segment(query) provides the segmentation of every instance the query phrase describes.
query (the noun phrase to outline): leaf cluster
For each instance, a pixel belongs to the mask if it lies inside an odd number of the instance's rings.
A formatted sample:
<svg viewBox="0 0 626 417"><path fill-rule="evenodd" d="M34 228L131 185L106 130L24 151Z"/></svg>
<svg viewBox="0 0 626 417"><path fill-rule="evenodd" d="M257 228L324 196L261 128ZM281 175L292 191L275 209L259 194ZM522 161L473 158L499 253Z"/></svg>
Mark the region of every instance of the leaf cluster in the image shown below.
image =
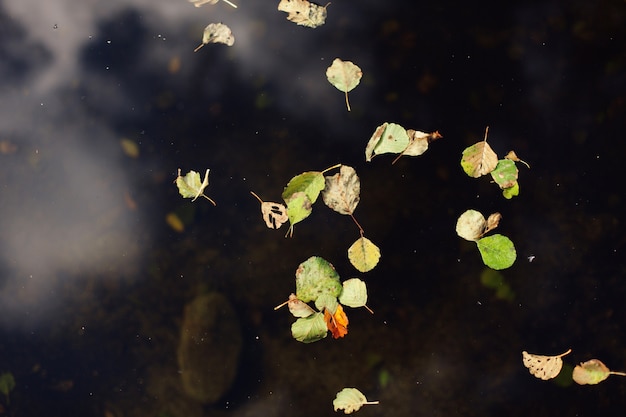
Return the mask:
<svg viewBox="0 0 626 417"><path fill-rule="evenodd" d="M410 129L406 129L398 124L386 122L378 126L366 145L365 154L366 161L370 162L374 156L387 153L399 154L392 163L393 165L402 155L411 156L418 156L424 153L428 148L429 143L443 137L438 131L427 133Z"/></svg>
<svg viewBox="0 0 626 417"><path fill-rule="evenodd" d="M329 330L334 338L339 338L347 335L348 318L344 311L343 306L355 308L364 307L370 311L366 305L367 299L367 290L365 282L357 278L352 278L341 282L338 274L332 264L320 257L313 256L299 265L296 271L296 292L291 294L288 300L275 308L275 311L286 304L296 320L291 327L292 336L297 340L304 343L311 343L325 338ZM311 302L315 305L315 309L307 303Z"/></svg>

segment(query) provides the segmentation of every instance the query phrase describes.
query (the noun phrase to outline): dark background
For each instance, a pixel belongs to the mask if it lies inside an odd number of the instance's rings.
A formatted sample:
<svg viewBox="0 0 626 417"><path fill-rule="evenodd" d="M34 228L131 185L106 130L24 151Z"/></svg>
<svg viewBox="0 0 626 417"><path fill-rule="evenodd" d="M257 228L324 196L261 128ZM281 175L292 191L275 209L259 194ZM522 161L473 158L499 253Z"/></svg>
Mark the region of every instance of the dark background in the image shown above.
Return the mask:
<svg viewBox="0 0 626 417"><path fill-rule="evenodd" d="M626 405L626 380L615 375L597 386L577 386L567 374L575 364L597 357L613 370L626 371L625 244L623 166L626 87L626 3L618 1L585 2L419 3L404 1L332 1L325 26L312 29L289 23L273 2L241 1L236 11L222 2L197 9L185 1L90 4L90 8L54 1L25 13L15 2L0 3L0 237L0 372L11 372L17 381L9 402L1 396L3 415L186 416L266 416L333 415L332 398L344 387L356 387L381 404L360 409L361 416L621 416ZM185 398L177 386L176 350L184 305L199 293L217 290L228 297L238 314L244 341L238 376L232 389L219 403L203 406ZM360 275L347 261L346 250L359 234L353 222L317 203L310 218L295 226L294 238L265 228L252 190L268 201L279 201L284 184L301 172L324 169L340 162L354 167L361 178L361 201L355 214L367 236L382 249L382 261L373 271ZM329 260L344 280L356 275L367 282L372 315L363 309L348 310L349 335L305 345L290 338L291 316L286 310L272 311L294 291L294 270L313 254ZM474 244L455 236L456 218L468 208L504 215L497 232L508 236L517 246L517 263L500 273L500 293L484 284L486 269ZM464 175L459 163L462 149L482 139L488 125L490 145L501 158L511 149L532 168L520 167L520 195L507 201L488 177L473 179ZM439 130L444 136L419 157L406 157L391 166L392 155L364 162L364 147L376 127L386 121L422 131ZM357 63L365 73L360 85L349 94L352 111L347 113L343 95L325 80L325 70L336 56ZM521 351L555 355L571 348L562 377L548 383L532 377L522 365ZM182 200L173 182L178 170L212 170L207 194L217 202ZM193 54L206 24L221 21L231 26L236 40L233 47L209 44ZM186 223L184 233L171 230L164 218L174 212ZM135 141L141 153L134 159L121 152L121 139Z"/></svg>

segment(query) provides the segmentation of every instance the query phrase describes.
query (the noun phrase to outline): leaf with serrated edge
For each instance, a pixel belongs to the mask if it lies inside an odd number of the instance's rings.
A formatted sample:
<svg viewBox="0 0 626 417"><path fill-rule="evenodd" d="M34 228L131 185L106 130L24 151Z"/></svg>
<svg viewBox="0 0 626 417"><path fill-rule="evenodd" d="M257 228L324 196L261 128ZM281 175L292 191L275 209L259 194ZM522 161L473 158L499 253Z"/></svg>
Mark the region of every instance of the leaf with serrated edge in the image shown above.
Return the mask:
<svg viewBox="0 0 626 417"><path fill-rule="evenodd" d="M360 82L362 75L361 69L353 63L349 61L343 61L337 57L333 62L332 65L327 68L326 75L329 82L339 90L345 93L345 100L348 111L351 110L348 98L348 92L354 89Z"/></svg>
<svg viewBox="0 0 626 417"><path fill-rule="evenodd" d="M348 257L352 265L361 272L367 272L373 269L378 263L381 256L380 249L375 244L365 237L363 236L354 242L348 250Z"/></svg>
<svg viewBox="0 0 626 417"><path fill-rule="evenodd" d="M354 308L363 307L367 304L367 290L365 282L357 278L351 278L343 282L343 290L339 297L339 302L344 305Z"/></svg>
<svg viewBox="0 0 626 417"><path fill-rule="evenodd" d="M366 161L370 161L374 156L387 153L393 153L398 154L405 150L409 144L410 140L406 130L398 124L385 122L384 124L378 127L368 142L365 153L366 153Z"/></svg>
<svg viewBox="0 0 626 417"><path fill-rule="evenodd" d="M192 198L193 203L197 198L201 196L207 199L214 205L217 205L213 200L204 194L204 189L209 185L208 178L210 170L207 169L202 183L200 180L200 175L198 172L191 170L183 177L179 168L178 170L178 175L175 182L180 194L186 198Z"/></svg>
<svg viewBox="0 0 626 417"><path fill-rule="evenodd" d="M304 343L310 343L326 338L328 330L323 313L319 312L306 317L300 318L293 323L291 327L292 336L297 340Z"/></svg>

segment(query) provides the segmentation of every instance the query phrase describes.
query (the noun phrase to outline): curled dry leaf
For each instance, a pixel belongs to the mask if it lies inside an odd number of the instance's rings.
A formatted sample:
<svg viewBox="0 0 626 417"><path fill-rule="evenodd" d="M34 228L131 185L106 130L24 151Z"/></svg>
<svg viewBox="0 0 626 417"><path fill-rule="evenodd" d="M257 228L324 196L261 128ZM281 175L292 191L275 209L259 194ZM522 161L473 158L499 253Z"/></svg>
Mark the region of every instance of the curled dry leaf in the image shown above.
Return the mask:
<svg viewBox="0 0 626 417"><path fill-rule="evenodd" d="M261 205L261 210L263 218L268 228L273 229L278 229L285 223L289 220L287 209L283 204L271 202L265 202L254 192L250 191L251 194L260 201Z"/></svg>
<svg viewBox="0 0 626 417"><path fill-rule="evenodd" d="M200 180L200 174L193 170L188 172L185 176L181 176L181 169L178 169L178 175L175 181L181 195L185 198L192 198L193 203L197 198L201 196L207 199L215 206L216 204L213 200L204 194L204 190L208 185L208 178L210 170L207 169L202 183Z"/></svg>
<svg viewBox="0 0 626 417"><path fill-rule="evenodd" d="M561 354L553 356L547 356L543 355L531 354L525 351L522 352L523 362L524 366L528 368L530 373L534 376L543 380L548 380L556 377L561 371L563 363L561 358L571 352L569 348L567 351Z"/></svg>
<svg viewBox="0 0 626 417"><path fill-rule="evenodd" d="M591 359L591 360L581 363L574 368L572 377L575 382L581 385L587 385L585 384L595 385L607 379L611 374L623 376L626 376L626 373L622 372L610 371L608 367L604 363L597 359Z"/></svg>
<svg viewBox="0 0 626 417"><path fill-rule="evenodd" d="M518 157L514 151L512 150L503 158L511 160L515 162L519 162L524 164L525 165L530 169L530 165L526 162L518 158Z"/></svg>
<svg viewBox="0 0 626 417"><path fill-rule="evenodd" d="M234 44L235 40L231 30L228 26L221 23L211 23L205 27L203 34L203 38L202 42L199 46L194 49L195 53L205 45L209 43L222 43L228 46L232 46Z"/></svg>
<svg viewBox="0 0 626 417"><path fill-rule="evenodd" d="M327 11L326 9L330 3L325 6L321 6L310 2L307 0L281 0L278 6L278 10L288 13L287 19L299 25L312 28L315 28L324 24L327 16Z"/></svg>
<svg viewBox="0 0 626 417"><path fill-rule="evenodd" d="M336 397L333 401L333 405L334 411L343 410L346 415L359 410L364 405L372 405L379 404L379 401L368 401L364 394L355 388L345 388L337 393Z"/></svg>

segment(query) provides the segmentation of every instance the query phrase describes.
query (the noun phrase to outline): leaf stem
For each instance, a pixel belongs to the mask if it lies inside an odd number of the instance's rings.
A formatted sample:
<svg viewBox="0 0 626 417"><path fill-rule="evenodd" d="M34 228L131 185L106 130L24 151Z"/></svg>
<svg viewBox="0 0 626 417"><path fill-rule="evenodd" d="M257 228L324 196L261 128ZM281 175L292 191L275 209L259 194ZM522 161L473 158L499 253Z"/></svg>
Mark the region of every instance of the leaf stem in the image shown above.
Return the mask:
<svg viewBox="0 0 626 417"><path fill-rule="evenodd" d="M352 218L359 230L359 232L362 238L364 235L364 231L363 229L352 213L350 213L351 218Z"/></svg>
<svg viewBox="0 0 626 417"><path fill-rule="evenodd" d="M223 0L224 2L228 4L234 8L237 8L238 6L228 0Z"/></svg>
<svg viewBox="0 0 626 417"><path fill-rule="evenodd" d="M251 194L262 204L263 204L263 200L255 193L252 191L250 191Z"/></svg>
<svg viewBox="0 0 626 417"><path fill-rule="evenodd" d="M626 376L626 372L612 371L610 371L609 374L617 375L622 376Z"/></svg>
<svg viewBox="0 0 626 417"><path fill-rule="evenodd" d="M345 91L345 99L347 107L347 110L350 111L351 111L351 110L348 98L348 93L349 92Z"/></svg>
<svg viewBox="0 0 626 417"><path fill-rule="evenodd" d="M323 174L333 169L341 167L343 165L340 163L338 164L337 164L328 168L327 168L322 171L321 170L321 174Z"/></svg>

